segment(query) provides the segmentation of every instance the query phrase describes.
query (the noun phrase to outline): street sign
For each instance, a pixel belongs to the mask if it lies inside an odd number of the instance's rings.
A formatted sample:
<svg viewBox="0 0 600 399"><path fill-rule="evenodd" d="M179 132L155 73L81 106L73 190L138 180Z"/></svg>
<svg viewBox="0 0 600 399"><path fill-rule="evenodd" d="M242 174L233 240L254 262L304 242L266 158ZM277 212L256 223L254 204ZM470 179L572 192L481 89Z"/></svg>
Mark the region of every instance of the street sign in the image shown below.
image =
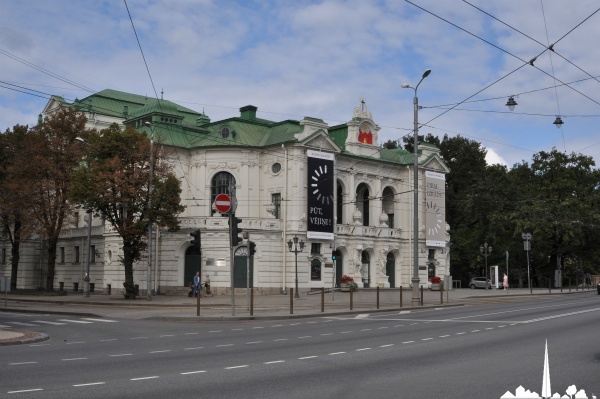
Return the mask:
<svg viewBox="0 0 600 399"><path fill-rule="evenodd" d="M216 196L215 201L215 206L217 210L221 213L228 213L231 209L231 200L229 196L225 194L220 194Z"/></svg>

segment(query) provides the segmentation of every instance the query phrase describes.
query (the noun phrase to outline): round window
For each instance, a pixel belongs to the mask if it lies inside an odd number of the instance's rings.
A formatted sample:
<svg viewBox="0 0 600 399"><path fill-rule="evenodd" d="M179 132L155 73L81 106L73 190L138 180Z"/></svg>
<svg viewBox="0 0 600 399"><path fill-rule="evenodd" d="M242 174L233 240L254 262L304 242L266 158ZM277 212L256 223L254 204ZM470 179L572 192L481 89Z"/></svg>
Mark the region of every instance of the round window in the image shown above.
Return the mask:
<svg viewBox="0 0 600 399"><path fill-rule="evenodd" d="M272 172L275 174L279 173L281 170L281 164L279 163L274 163L272 166Z"/></svg>

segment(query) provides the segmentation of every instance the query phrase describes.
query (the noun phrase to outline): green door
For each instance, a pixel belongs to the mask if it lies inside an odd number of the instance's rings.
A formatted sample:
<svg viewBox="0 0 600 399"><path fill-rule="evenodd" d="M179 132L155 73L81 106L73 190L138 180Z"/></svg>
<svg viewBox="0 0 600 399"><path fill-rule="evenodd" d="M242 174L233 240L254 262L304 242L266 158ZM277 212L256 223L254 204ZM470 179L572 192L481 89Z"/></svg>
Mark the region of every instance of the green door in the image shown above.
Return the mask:
<svg viewBox="0 0 600 399"><path fill-rule="evenodd" d="M235 251L234 264L234 288L247 288L247 263L248 259L246 255L248 250L247 247L240 247ZM249 262L249 287L253 289L253 257L250 257Z"/></svg>
<svg viewBox="0 0 600 399"><path fill-rule="evenodd" d="M200 275L202 275L201 264L201 254L194 251L194 247L190 246L186 251L185 259L184 264L184 274L183 279L182 286L188 287L193 281L196 271L200 271Z"/></svg>

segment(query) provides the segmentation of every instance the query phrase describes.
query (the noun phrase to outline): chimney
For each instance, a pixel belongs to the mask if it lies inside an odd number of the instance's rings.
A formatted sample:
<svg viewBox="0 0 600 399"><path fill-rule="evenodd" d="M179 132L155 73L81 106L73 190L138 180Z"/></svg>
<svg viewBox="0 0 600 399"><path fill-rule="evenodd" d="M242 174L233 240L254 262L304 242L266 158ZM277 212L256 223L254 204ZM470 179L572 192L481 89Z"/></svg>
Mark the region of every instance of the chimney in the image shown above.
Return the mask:
<svg viewBox="0 0 600 399"><path fill-rule="evenodd" d="M241 118L249 120L256 120L256 115L257 107L250 105L248 105L241 108L240 107Z"/></svg>

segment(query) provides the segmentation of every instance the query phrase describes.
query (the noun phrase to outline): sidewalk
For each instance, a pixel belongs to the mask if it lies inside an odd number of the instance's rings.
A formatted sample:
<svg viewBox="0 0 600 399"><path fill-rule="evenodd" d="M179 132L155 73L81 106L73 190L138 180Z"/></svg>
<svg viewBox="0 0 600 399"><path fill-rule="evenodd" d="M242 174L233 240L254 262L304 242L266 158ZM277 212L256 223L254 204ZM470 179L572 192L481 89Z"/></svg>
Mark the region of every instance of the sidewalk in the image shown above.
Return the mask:
<svg viewBox="0 0 600 399"><path fill-rule="evenodd" d="M223 295L200 298L200 316L196 316L198 311L196 299L185 296L156 295L149 300L145 297L140 297L134 300L125 300L122 296L97 294L91 293L90 298L84 298L82 293L70 292L62 296L8 294L5 302L4 293L0 297L0 318L5 312L22 313L57 314L81 317L95 317L133 319L207 321L250 320L258 319L267 320L298 318L396 311L408 311L412 309L433 308L473 304L517 302L530 299L543 300L562 293L557 289L535 289L531 295L528 289L487 290L456 289L444 292L423 290L423 306L411 307L412 291L405 287L402 291L402 307L399 289L380 289L379 294L379 306L377 306L377 289L361 289L351 295L347 292L327 292L322 296L320 291L310 293L302 292L299 298L292 298L288 295L254 295L252 313L249 308L245 289L236 289L235 304L235 313L232 309L230 295ZM44 334L0 328L0 345L37 342L49 338ZM562 295L588 293L597 294L594 290L563 289Z"/></svg>

